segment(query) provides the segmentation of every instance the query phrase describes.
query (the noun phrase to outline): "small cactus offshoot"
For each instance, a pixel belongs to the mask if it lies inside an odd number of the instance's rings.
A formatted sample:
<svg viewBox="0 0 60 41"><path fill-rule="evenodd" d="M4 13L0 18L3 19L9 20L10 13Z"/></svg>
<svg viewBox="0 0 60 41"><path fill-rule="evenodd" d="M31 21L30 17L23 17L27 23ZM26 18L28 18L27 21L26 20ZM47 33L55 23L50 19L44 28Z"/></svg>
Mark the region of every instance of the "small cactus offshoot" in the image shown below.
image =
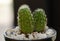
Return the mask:
<svg viewBox="0 0 60 41"><path fill-rule="evenodd" d="M26 34L28 33L32 33L33 31L33 27L32 23L33 25L33 20L30 9L28 5L23 5L19 8L18 13L18 25L21 29L22 32Z"/></svg>
<svg viewBox="0 0 60 41"><path fill-rule="evenodd" d="M46 18L45 11L42 9L38 9L33 12L34 22L35 31L40 32L44 31L46 23Z"/></svg>

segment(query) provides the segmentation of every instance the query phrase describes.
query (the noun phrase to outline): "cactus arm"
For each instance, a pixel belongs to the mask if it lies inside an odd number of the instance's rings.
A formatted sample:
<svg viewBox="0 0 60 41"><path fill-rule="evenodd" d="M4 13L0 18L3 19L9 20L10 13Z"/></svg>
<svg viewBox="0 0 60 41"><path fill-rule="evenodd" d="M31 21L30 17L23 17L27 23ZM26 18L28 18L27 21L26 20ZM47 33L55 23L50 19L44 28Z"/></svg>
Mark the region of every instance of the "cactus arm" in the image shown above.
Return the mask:
<svg viewBox="0 0 60 41"><path fill-rule="evenodd" d="M35 30L39 32L44 31L46 23L46 17L45 13L43 9L37 9L37 11L36 9L34 13L33 11L34 22Z"/></svg>

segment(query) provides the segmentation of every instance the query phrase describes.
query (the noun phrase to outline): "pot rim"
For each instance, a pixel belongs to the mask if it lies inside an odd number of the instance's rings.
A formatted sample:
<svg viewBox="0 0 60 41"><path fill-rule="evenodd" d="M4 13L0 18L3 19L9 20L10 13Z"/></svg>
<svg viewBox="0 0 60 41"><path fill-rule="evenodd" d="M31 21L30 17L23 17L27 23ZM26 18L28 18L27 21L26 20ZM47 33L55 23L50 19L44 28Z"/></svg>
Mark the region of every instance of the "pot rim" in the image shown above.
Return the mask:
<svg viewBox="0 0 60 41"><path fill-rule="evenodd" d="M55 29L51 28L48 29L51 29L55 32L52 34L53 35L46 38L38 39L33 39L35 40L39 40L48 39L53 37L57 35L57 33ZM7 38L15 40L21 40L19 39L15 39L10 37L6 35L6 30L3 34L5 38ZM29 40L30 40L30 39L29 38Z"/></svg>

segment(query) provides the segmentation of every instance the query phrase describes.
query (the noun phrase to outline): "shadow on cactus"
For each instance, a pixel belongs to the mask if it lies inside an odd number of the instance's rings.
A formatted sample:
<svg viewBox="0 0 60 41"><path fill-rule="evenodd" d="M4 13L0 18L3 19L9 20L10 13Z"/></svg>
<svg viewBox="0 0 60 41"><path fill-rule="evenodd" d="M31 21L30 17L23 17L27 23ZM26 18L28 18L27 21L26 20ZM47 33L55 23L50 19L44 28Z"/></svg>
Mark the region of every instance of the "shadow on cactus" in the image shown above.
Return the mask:
<svg viewBox="0 0 60 41"><path fill-rule="evenodd" d="M31 33L34 31L40 32L45 30L44 29L46 24L46 18L45 11L42 9L38 9L33 12L33 14L32 14L30 9L28 5L23 5L19 8L18 13L18 26L21 28L21 32L26 33L24 34Z"/></svg>

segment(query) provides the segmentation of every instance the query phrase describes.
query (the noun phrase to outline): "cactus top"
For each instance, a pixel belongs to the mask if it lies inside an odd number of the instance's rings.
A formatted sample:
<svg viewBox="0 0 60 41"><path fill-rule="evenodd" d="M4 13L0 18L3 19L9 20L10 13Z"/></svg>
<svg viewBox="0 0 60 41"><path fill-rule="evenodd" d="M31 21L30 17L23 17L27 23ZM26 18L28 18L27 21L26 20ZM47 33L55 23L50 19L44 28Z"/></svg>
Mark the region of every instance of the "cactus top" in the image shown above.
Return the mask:
<svg viewBox="0 0 60 41"><path fill-rule="evenodd" d="M43 15L46 16L45 13L45 11L43 9L39 8L34 11L36 12L42 12ZM34 12L33 13L34 15Z"/></svg>
<svg viewBox="0 0 60 41"><path fill-rule="evenodd" d="M25 4L20 7L19 8L18 12L19 11L22 9L28 8L26 9L30 10L29 6Z"/></svg>

